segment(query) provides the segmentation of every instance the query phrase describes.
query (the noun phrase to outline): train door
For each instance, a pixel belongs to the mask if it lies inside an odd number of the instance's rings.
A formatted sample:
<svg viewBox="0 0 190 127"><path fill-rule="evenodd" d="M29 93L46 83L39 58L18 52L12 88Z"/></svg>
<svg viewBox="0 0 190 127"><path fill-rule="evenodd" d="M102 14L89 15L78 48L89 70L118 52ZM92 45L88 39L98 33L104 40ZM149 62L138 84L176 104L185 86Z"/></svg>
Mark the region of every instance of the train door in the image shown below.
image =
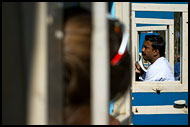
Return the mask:
<svg viewBox="0 0 190 127"><path fill-rule="evenodd" d="M133 72L132 87L132 101L133 123L135 125L155 125L170 124L177 125L181 124L186 125L188 124L188 110L187 106L188 102L188 64L187 66L188 57L188 4L179 4L180 2L176 4L140 3L132 3L132 17L131 21L132 25L131 30L132 28L132 48L133 58L132 62L133 68L131 69L135 70L135 61L138 61L138 57L139 47L140 47L138 37L142 32L147 33L147 31L154 33L155 30L159 35L164 37L166 41L166 56L171 65L174 71L174 61L176 58L176 48L181 50L177 53L180 57L181 76L179 81L167 81L161 82L157 81L149 82L145 82L135 81L135 71ZM174 12L174 19L168 19L146 18L136 18L135 15L137 11L146 11L154 13L157 12ZM154 26L138 27L138 24L154 24ZM178 26L175 25L177 20L181 19ZM178 46L176 46L176 42L180 42Z"/></svg>

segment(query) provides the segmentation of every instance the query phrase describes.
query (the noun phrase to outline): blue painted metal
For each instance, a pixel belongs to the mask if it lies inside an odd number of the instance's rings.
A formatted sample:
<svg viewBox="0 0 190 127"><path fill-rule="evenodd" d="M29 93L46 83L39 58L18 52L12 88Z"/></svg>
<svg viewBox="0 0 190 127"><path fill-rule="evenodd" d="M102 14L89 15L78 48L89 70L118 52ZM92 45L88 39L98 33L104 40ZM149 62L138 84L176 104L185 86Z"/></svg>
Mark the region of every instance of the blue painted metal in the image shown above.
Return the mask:
<svg viewBox="0 0 190 127"><path fill-rule="evenodd" d="M167 26L167 24L136 24L136 27L149 26Z"/></svg>
<svg viewBox="0 0 190 127"><path fill-rule="evenodd" d="M134 97L134 100L132 102L132 106L148 106L165 105L174 105L174 101L179 100L186 100L187 105L188 103L188 92L171 92L163 93L157 94L156 92L153 92L149 93L132 93L132 97Z"/></svg>
<svg viewBox="0 0 190 127"><path fill-rule="evenodd" d="M188 4L188 2L131 2L134 3L151 3L164 4Z"/></svg>
<svg viewBox="0 0 190 127"><path fill-rule="evenodd" d="M167 19L174 19L174 12L166 12L152 11L136 11L135 13L135 17L138 18L152 18Z"/></svg>
<svg viewBox="0 0 190 127"><path fill-rule="evenodd" d="M188 115L186 114L154 114L152 115L134 115L133 118L133 125L188 125Z"/></svg>
<svg viewBox="0 0 190 127"><path fill-rule="evenodd" d="M156 12L152 11L136 11L135 13L135 17L138 18L149 18L164 19L174 19L174 12L160 12L154 11ZM145 26L164 26L168 24L136 24L136 27Z"/></svg>

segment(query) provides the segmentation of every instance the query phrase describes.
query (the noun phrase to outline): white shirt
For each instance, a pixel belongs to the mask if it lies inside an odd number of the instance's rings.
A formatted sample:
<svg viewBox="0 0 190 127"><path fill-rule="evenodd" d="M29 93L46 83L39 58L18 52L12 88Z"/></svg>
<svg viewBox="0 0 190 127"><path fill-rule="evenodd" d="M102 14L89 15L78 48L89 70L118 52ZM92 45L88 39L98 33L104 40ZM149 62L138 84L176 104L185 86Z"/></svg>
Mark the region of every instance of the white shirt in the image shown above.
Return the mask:
<svg viewBox="0 0 190 127"><path fill-rule="evenodd" d="M143 82L144 81L175 81L174 74L170 65L167 59L163 57L158 58L153 64L152 64L148 67L147 72L142 75Z"/></svg>

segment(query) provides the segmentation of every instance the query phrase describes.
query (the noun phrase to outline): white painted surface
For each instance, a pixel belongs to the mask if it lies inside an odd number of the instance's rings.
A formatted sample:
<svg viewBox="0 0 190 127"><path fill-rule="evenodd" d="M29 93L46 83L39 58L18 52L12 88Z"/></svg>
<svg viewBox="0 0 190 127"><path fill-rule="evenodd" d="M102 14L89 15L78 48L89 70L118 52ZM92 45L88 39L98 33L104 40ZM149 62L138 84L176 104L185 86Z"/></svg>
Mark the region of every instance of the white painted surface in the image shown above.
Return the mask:
<svg viewBox="0 0 190 127"><path fill-rule="evenodd" d="M160 29L160 31L164 30L162 31L167 30L167 26L144 26L142 27L136 27L136 30L139 31L159 31Z"/></svg>
<svg viewBox="0 0 190 127"><path fill-rule="evenodd" d="M132 54L131 46L131 18L130 20L131 14L131 2L115 2L116 18L120 20L125 26L126 33L128 33L128 37L127 39L128 43L127 45L127 49L130 54ZM120 115L125 114L125 118L127 118L127 120L125 120L125 124L131 124L132 122L132 114L131 93L132 93L131 86L127 91L125 95L115 102L114 105L115 115Z"/></svg>
<svg viewBox="0 0 190 127"><path fill-rule="evenodd" d="M92 19L93 23L92 47L91 68L91 85L92 83L91 89L92 93L91 94L91 106L92 112L91 110L92 118L92 124L95 125L105 125L109 124L108 112L109 102L109 89L110 91L109 84L109 67L108 65L110 64L108 51L108 26L106 17L107 11L107 4L104 2L94 2L93 5L93 15Z"/></svg>
<svg viewBox="0 0 190 127"><path fill-rule="evenodd" d="M178 100L173 102L177 105L185 105L186 103L186 101L184 100Z"/></svg>
<svg viewBox="0 0 190 127"><path fill-rule="evenodd" d="M184 12L186 13L182 13L182 35L183 33L182 40L182 59L183 57L182 62L182 68L181 66L182 70L182 77L181 75L182 80L182 84L184 84L184 86L187 90L188 88L188 64L189 66L188 61L188 12Z"/></svg>
<svg viewBox="0 0 190 127"><path fill-rule="evenodd" d="M173 71L174 73L174 25L175 24L169 26L169 28L168 33L169 31L168 35L169 39L168 46L168 53L169 51L168 56L168 60L170 64Z"/></svg>
<svg viewBox="0 0 190 127"><path fill-rule="evenodd" d="M47 125L48 123L48 108L47 87L47 48L48 50L47 43L47 19L46 21L47 15L47 3L43 2L38 2L40 3L36 3L37 10L36 13L36 21L35 32L34 47L34 51L32 59L31 67L30 82L28 92L28 99L27 124L32 125Z"/></svg>
<svg viewBox="0 0 190 127"><path fill-rule="evenodd" d="M162 24L171 25L169 24L173 25L174 23L174 19L165 19L151 18L135 18L134 20L136 24Z"/></svg>
<svg viewBox="0 0 190 127"><path fill-rule="evenodd" d="M174 12L187 12L188 10L188 4L162 4L146 3L142 4L144 3L132 3L132 10L139 11L159 11Z"/></svg>
<svg viewBox="0 0 190 127"><path fill-rule="evenodd" d="M174 108L173 105L165 105L163 106L134 106L133 105L132 110L135 115L146 114L188 114L188 109L186 108Z"/></svg>
<svg viewBox="0 0 190 127"><path fill-rule="evenodd" d="M172 81L155 82L154 81L152 82L140 82L136 81L135 85L134 83L132 90L133 88L133 92L157 92L153 90L155 86L156 87L159 87L163 90L160 92L188 92L188 88L187 90L186 85L181 84L181 82L180 81L176 81L170 82Z"/></svg>

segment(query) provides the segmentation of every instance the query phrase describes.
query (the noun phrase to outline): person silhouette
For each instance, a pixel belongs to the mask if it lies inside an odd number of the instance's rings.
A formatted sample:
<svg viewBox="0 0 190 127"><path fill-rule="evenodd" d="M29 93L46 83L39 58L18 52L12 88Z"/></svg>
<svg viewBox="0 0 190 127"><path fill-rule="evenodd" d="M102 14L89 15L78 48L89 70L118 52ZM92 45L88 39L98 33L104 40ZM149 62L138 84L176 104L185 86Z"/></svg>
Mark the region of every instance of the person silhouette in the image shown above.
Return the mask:
<svg viewBox="0 0 190 127"><path fill-rule="evenodd" d="M79 7L72 7L64 10L64 18L63 29L64 33L63 46L63 55L64 81L64 91L65 89L64 96L64 124L75 125L87 125L91 124L90 94L91 90L90 89L90 65L91 49L92 41L91 41L93 26L92 28L92 23L91 12L83 8ZM112 20L108 19L109 30L110 66L110 96L110 100L117 99L123 95L131 85L131 58L129 53L126 49L124 54L117 60L115 56L117 56L121 43L123 36L123 31L121 23L117 20ZM113 125L119 125L120 121L110 115L109 117L110 121L109 123ZM114 57L114 63L112 60Z"/></svg>

